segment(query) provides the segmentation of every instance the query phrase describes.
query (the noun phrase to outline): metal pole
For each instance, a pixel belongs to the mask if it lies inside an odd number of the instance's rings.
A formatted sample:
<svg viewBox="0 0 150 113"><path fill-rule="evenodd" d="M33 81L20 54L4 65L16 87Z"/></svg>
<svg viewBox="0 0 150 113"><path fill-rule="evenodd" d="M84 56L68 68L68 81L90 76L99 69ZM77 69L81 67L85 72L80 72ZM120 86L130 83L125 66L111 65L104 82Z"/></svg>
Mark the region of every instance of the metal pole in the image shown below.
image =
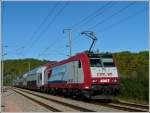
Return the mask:
<svg viewBox="0 0 150 113"><path fill-rule="evenodd" d="M1 91L3 95L3 48L2 37L0 42L1 42L0 46L1 44Z"/></svg>
<svg viewBox="0 0 150 113"><path fill-rule="evenodd" d="M71 30L73 29L63 29L63 33L66 31L70 32L69 33L69 45L66 47L69 47L69 56L72 56L72 41Z"/></svg>
<svg viewBox="0 0 150 113"><path fill-rule="evenodd" d="M69 30L69 40L70 52L70 56L72 56L72 43L71 34L71 30Z"/></svg>
<svg viewBox="0 0 150 113"><path fill-rule="evenodd" d="M1 61L1 91L2 93L1 100L2 98L1 103L1 107L5 107L5 99L4 92L3 79L3 72L4 74L3 69L3 63L4 65L3 60L3 45L0 47L2 47L1 50L2 55L1 58L2 58ZM2 42L0 43L2 44Z"/></svg>
<svg viewBox="0 0 150 113"><path fill-rule="evenodd" d="M3 46L3 44L1 41L1 96L2 94L1 99L1 107L6 107L5 106L5 100L4 89L4 85L3 80L4 82L3 78L4 80L4 56L8 54L6 52L4 55L4 51L3 48L8 46ZM4 108L4 109L5 109L6 108Z"/></svg>
<svg viewBox="0 0 150 113"><path fill-rule="evenodd" d="M30 73L30 62L28 62L28 67Z"/></svg>

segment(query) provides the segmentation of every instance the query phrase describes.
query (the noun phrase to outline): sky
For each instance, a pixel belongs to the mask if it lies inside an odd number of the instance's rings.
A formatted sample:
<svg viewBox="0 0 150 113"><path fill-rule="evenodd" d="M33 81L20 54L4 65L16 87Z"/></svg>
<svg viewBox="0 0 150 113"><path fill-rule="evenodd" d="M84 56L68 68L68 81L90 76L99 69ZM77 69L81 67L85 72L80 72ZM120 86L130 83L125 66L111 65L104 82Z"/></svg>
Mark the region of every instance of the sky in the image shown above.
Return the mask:
<svg viewBox="0 0 150 113"><path fill-rule="evenodd" d="M69 41L68 37L70 32L66 31L63 34L63 29L71 29L72 49L72 55L83 51L88 50L92 42L90 38L85 35L81 35L81 32L86 31L92 31L96 34L97 40L93 49L94 50L98 50L101 52L116 52L127 51L136 52L148 50L148 2L134 2L130 1L126 2L104 2L100 1L94 2L90 1L88 2L64 2L66 1L60 2L49 1L45 2L33 2L29 1L23 2L16 1L14 2L6 1L2 3L2 34L4 55L4 59L12 59L33 58L51 60L59 60L66 59L69 53L69 49L67 46Z"/></svg>

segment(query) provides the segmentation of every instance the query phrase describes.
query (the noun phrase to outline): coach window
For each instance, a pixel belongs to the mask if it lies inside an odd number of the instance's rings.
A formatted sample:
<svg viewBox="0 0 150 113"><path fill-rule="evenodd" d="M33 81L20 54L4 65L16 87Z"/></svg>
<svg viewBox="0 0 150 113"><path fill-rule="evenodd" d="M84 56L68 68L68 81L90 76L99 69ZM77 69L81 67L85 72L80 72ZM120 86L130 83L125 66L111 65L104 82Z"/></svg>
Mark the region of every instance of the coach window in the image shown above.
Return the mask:
<svg viewBox="0 0 150 113"><path fill-rule="evenodd" d="M81 68L81 61L79 59L78 63L78 67Z"/></svg>

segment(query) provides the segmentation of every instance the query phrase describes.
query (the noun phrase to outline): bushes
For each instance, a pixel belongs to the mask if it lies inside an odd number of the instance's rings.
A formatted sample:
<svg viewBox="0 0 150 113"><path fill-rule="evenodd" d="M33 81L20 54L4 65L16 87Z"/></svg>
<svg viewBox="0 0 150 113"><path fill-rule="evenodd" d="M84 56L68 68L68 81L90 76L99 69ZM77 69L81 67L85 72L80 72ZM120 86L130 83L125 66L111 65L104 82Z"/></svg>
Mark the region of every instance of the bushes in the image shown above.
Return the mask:
<svg viewBox="0 0 150 113"><path fill-rule="evenodd" d="M118 65L119 65L119 72L121 79L121 90L119 96L119 98L121 98L129 101L130 99L132 102L143 103L148 103L149 99L149 56L148 51L143 51L145 52L133 53L128 52L116 53L114 55L116 60Z"/></svg>
<svg viewBox="0 0 150 113"><path fill-rule="evenodd" d="M123 98L127 100L131 100L138 103L140 102L141 104L141 102L144 103L142 102L148 103L149 99L149 87L148 89L149 83L148 78L145 78L141 76L142 77L132 78L122 78L121 81L121 90L119 96L121 98Z"/></svg>

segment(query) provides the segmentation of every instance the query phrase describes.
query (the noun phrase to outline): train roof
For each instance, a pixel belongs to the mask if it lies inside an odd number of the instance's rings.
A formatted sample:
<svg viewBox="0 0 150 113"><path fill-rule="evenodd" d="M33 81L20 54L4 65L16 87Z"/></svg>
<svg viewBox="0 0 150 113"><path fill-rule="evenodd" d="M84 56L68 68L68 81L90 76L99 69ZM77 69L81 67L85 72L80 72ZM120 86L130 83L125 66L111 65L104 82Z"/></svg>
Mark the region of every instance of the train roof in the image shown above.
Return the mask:
<svg viewBox="0 0 150 113"><path fill-rule="evenodd" d="M95 57L108 58L112 58L114 56L110 53L88 53L86 54L90 57Z"/></svg>
<svg viewBox="0 0 150 113"><path fill-rule="evenodd" d="M105 58L109 58L113 57L111 53L107 52L105 53L101 53L90 51L83 51L85 52L77 53L76 55L84 53L88 55L88 57L98 57Z"/></svg>
<svg viewBox="0 0 150 113"><path fill-rule="evenodd" d="M26 72L27 75L25 76L31 75L37 73L42 73L42 71L43 71L47 68L45 66L42 66L38 67L34 69L27 73Z"/></svg>
<svg viewBox="0 0 150 113"><path fill-rule="evenodd" d="M50 67L58 62L54 61L54 62L50 62L46 64L41 65L43 66Z"/></svg>
<svg viewBox="0 0 150 113"><path fill-rule="evenodd" d="M107 52L105 53L98 53L86 51L83 52L75 54L77 55L71 56L71 57L61 61L53 63L49 63L42 65L45 66L46 66L50 68L50 67L54 67L60 65L62 65L68 62L72 61L78 57L85 56L86 55L88 57L93 58L97 57L106 58L112 58L112 54Z"/></svg>
<svg viewBox="0 0 150 113"><path fill-rule="evenodd" d="M22 77L25 78L28 74L26 72L25 75L24 73Z"/></svg>

